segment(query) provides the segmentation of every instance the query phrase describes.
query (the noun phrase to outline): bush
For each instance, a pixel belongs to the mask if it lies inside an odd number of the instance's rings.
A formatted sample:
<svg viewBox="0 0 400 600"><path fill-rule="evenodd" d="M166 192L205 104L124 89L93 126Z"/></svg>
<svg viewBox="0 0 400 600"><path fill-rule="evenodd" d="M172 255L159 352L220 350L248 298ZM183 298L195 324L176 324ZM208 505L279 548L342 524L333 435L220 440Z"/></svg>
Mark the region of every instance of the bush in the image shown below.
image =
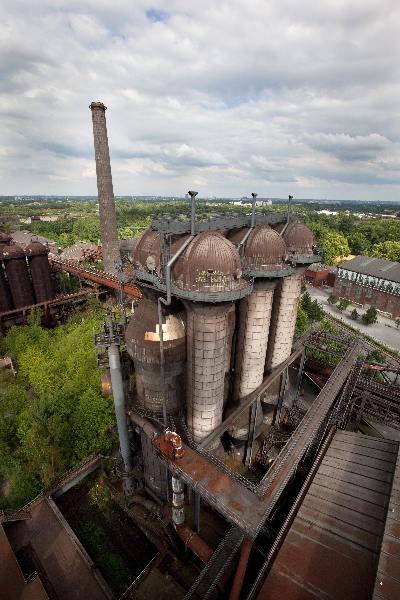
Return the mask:
<svg viewBox="0 0 400 600"><path fill-rule="evenodd" d="M351 303L348 299L344 298L341 298L339 302L338 308L341 312L346 310Z"/></svg>
<svg viewBox="0 0 400 600"><path fill-rule="evenodd" d="M374 307L370 307L362 317L363 322L368 325L376 323L377 319L377 311Z"/></svg>
<svg viewBox="0 0 400 600"><path fill-rule="evenodd" d="M334 305L338 302L337 301L336 297L332 294L330 294L330 296L328 298L328 303L332 305Z"/></svg>
<svg viewBox="0 0 400 600"><path fill-rule="evenodd" d="M355 308L351 313L350 316L351 319L354 320L358 320L359 316L359 314Z"/></svg>

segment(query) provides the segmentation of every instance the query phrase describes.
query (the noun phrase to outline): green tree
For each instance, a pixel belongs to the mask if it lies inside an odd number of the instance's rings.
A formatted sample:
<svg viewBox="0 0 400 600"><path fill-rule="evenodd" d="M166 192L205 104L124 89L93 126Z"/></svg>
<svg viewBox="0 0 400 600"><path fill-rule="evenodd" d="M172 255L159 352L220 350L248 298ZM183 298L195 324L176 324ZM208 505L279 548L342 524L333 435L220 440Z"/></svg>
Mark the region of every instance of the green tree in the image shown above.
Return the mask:
<svg viewBox="0 0 400 600"><path fill-rule="evenodd" d="M12 327L1 342L1 351L12 355L17 362L19 374L0 393L0 480L8 482L7 489L11 490L2 502L4 506L26 501L41 487L49 485L62 473L91 452L108 453L116 439L109 433L114 423L113 403L111 398L104 398L100 391L100 376L93 344L93 331L100 328L105 314L92 302L86 313L75 313L67 324L51 331L43 329L33 317L30 324L25 327Z"/></svg>
<svg viewBox="0 0 400 600"><path fill-rule="evenodd" d="M310 317L310 313L312 309L312 302L311 297L308 291L307 291L302 295L301 299L300 304L303 310L304 310L308 317Z"/></svg>
<svg viewBox="0 0 400 600"><path fill-rule="evenodd" d="M313 321L319 321L323 318L324 312L323 314L323 310L316 299L311 303L311 304L309 312L309 318Z"/></svg>
<svg viewBox="0 0 400 600"><path fill-rule="evenodd" d="M348 299L344 298L341 298L338 305L338 308L340 312L345 311L351 303Z"/></svg>
<svg viewBox="0 0 400 600"><path fill-rule="evenodd" d="M367 237L360 232L356 231L350 234L347 238L350 250L352 254L358 255L362 255L366 253L370 247L370 243Z"/></svg>
<svg viewBox="0 0 400 600"><path fill-rule="evenodd" d="M372 256L383 259L396 262L400 262L400 241L386 241L379 243L372 246Z"/></svg>
<svg viewBox="0 0 400 600"><path fill-rule="evenodd" d="M362 317L363 322L368 325L373 324L377 321L377 311L374 307L370 307Z"/></svg>
<svg viewBox="0 0 400 600"><path fill-rule="evenodd" d="M357 310L355 309L354 308L350 315L350 318L353 320L358 320L359 316L359 314Z"/></svg>
<svg viewBox="0 0 400 600"><path fill-rule="evenodd" d="M309 324L309 321L308 316L306 312L302 306L301 307L301 303L298 308L296 320L295 331L295 335L298 336L302 335L308 328Z"/></svg>
<svg viewBox="0 0 400 600"><path fill-rule="evenodd" d="M349 245L345 236L338 232L333 230L325 229L317 243L319 249L322 254L322 259L325 264L334 265L338 258L348 256L350 253Z"/></svg>
<svg viewBox="0 0 400 600"><path fill-rule="evenodd" d="M337 303L337 298L332 294L330 294L327 300L329 304L334 305Z"/></svg>

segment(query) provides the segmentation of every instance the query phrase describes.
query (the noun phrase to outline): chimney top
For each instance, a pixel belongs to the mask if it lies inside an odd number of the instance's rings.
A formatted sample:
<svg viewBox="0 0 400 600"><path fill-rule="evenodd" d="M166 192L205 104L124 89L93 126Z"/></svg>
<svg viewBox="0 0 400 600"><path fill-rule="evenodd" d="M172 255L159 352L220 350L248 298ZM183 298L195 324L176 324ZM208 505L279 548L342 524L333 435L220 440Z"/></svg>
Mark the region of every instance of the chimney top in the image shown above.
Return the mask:
<svg viewBox="0 0 400 600"><path fill-rule="evenodd" d="M108 108L101 102L95 101L90 104L89 108L92 110L98 109L106 111L105 110Z"/></svg>

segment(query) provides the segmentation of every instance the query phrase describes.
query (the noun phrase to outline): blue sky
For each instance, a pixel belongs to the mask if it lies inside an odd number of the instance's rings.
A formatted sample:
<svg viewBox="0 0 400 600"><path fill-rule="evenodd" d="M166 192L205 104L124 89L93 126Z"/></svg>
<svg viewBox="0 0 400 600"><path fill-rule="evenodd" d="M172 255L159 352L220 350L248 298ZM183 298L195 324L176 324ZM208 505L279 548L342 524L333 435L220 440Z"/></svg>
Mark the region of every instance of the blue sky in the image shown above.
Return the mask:
<svg viewBox="0 0 400 600"><path fill-rule="evenodd" d="M398 2L390 0L301 0L162 1L129 0L0 0L2 19L0 23L0 194L96 194L96 183L89 103L99 99L108 106L107 117L115 194L180 195L195 187L203 195L241 196L255 190L264 196L282 196L400 200L399 38L400 12Z"/></svg>

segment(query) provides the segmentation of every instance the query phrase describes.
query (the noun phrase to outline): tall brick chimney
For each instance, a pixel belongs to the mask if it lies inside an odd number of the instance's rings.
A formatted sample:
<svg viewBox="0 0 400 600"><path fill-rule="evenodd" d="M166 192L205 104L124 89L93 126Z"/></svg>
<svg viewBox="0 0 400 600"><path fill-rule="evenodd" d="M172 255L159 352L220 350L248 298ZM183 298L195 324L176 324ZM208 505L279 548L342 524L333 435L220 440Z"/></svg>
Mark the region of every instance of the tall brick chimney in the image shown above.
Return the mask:
<svg viewBox="0 0 400 600"><path fill-rule="evenodd" d="M116 263L120 261L119 245L117 233L116 216L109 151L105 113L106 108L104 104L100 102L92 102L90 107L92 114L93 130L95 154L98 194L101 236L104 268L106 272L116 274Z"/></svg>

